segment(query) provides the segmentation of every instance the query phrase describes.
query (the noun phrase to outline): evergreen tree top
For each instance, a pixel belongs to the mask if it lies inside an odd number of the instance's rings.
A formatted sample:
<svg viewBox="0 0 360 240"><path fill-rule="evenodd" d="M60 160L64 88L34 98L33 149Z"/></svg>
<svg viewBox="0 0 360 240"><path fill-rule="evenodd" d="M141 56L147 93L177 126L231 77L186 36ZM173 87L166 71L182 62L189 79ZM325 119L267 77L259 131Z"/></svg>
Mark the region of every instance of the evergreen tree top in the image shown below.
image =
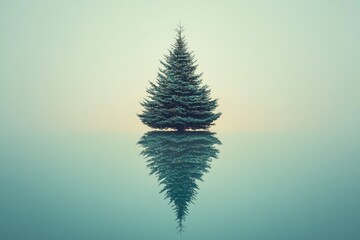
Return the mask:
<svg viewBox="0 0 360 240"><path fill-rule="evenodd" d="M155 83L150 82L150 88L147 89L148 97L141 104L144 108L143 112L138 115L143 123L153 128L160 129L175 129L179 131L190 129L194 130L201 129L206 130L211 126L216 119L220 117L221 113L213 113L217 105L217 99L211 99L210 94L210 90L207 85L202 84L201 74L196 73L197 67L193 52L189 52L183 33L184 27L180 24L176 30L175 43L171 45L169 52L165 57L164 61L160 61L163 67L159 69L158 76Z"/></svg>

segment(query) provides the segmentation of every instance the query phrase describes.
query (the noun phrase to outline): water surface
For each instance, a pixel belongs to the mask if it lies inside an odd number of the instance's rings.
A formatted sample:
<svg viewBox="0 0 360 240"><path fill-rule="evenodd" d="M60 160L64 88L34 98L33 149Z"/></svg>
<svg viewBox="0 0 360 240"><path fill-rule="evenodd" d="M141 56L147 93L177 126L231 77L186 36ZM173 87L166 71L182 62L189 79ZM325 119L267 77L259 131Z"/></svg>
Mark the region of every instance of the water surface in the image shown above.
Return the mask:
<svg viewBox="0 0 360 240"><path fill-rule="evenodd" d="M158 239L347 239L360 239L360 209L359 205L360 195L360 151L357 137L348 135L252 133L234 134L225 133L192 135L177 135L153 133L121 133L117 134L68 134L8 136L2 138L0 148L0 239L34 239L39 240L62 239Z"/></svg>

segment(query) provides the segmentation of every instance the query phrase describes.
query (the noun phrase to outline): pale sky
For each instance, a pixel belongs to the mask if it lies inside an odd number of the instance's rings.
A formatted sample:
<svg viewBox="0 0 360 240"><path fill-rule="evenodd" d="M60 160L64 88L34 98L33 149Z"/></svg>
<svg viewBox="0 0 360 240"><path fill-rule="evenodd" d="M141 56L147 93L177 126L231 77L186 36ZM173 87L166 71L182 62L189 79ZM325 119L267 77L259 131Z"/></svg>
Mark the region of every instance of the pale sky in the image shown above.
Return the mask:
<svg viewBox="0 0 360 240"><path fill-rule="evenodd" d="M211 130L236 132L249 131L318 131L359 132L360 112L360 27L360 1L228 1L141 1L0 1L0 131L102 132L145 131L149 129L141 123L136 114L141 111L140 103L146 95L145 90L149 80L154 81L163 56L174 41L175 29L180 20L185 27L185 34L190 50L194 51L199 65L199 72L203 72L203 82L212 88L212 96L219 99L219 111L224 113Z"/></svg>

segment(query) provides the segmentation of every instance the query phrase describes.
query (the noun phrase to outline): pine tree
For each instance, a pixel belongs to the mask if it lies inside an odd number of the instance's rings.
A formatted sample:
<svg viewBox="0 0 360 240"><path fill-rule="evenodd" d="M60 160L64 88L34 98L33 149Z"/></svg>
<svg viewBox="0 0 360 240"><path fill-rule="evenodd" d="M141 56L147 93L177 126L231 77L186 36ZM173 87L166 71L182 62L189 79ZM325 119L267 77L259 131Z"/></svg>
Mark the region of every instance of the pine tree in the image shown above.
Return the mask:
<svg viewBox="0 0 360 240"><path fill-rule="evenodd" d="M219 150L215 148L215 144L222 144L216 137L214 133L206 132L202 131L198 132L178 132L154 131L144 134L138 143L145 149L140 153L147 158L147 166L150 170L150 175L154 174L157 176L159 183L162 187L161 193L165 193L165 199L168 199L175 213L179 231L182 232L184 227L183 224L188 213L188 207L189 203L193 203L197 194L198 187L197 180L202 181L203 174L209 171L211 160L217 158Z"/></svg>
<svg viewBox="0 0 360 240"><path fill-rule="evenodd" d="M141 104L144 108L143 112L138 115L143 123L152 128L161 129L175 129L179 131L190 129L194 130L199 129L207 129L214 124L213 122L220 117L221 113L213 113L217 105L217 99L210 98L210 90L208 86L202 84L201 74L196 74L197 65L193 52L188 51L187 43L183 35L183 26L179 25L177 29L176 42L169 51L169 55L165 55L165 61L160 61L163 67L159 69L156 83L150 82L150 88L147 89L148 97Z"/></svg>

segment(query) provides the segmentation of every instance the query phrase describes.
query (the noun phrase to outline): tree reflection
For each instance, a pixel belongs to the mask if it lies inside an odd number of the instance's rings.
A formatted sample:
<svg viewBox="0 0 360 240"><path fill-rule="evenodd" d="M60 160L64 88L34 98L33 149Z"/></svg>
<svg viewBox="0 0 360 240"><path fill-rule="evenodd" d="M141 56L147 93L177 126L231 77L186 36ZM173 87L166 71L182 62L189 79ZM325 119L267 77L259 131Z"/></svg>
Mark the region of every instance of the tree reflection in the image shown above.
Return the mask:
<svg viewBox="0 0 360 240"><path fill-rule="evenodd" d="M147 166L150 170L150 175L155 174L162 188L160 192L165 194L165 199L168 199L175 213L179 231L182 232L184 227L183 224L188 213L188 209L189 203L193 203L197 194L198 187L197 180L203 181L202 178L203 174L209 171L211 161L218 157L219 150L214 146L222 143L216 138L215 133L201 131L203 132L176 132L152 131L143 135L138 143L144 148L141 153L147 160Z"/></svg>

